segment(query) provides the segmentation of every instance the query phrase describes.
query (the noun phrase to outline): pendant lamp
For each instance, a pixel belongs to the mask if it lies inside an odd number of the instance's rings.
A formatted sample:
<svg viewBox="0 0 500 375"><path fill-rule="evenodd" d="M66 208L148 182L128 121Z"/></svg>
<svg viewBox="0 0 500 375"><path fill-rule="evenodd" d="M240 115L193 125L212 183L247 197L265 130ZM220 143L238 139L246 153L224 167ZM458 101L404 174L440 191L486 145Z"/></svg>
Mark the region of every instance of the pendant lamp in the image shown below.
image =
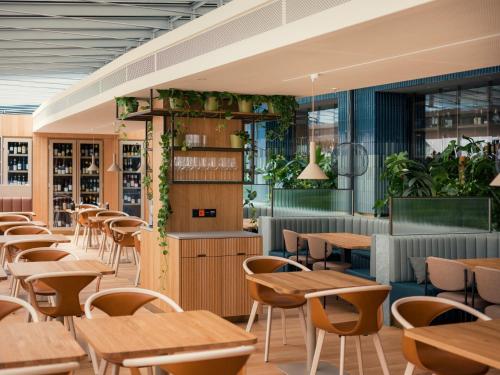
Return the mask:
<svg viewBox="0 0 500 375"><path fill-rule="evenodd" d="M89 167L87 169L88 173L92 174L91 173L99 171L99 167L96 165L95 158L94 139L93 137L92 144L92 148L91 163ZM92 131L93 133L93 128Z"/></svg>
<svg viewBox="0 0 500 375"><path fill-rule="evenodd" d="M491 181L490 186L493 187L500 187L500 173Z"/></svg>
<svg viewBox="0 0 500 375"><path fill-rule="evenodd" d="M500 187L500 150L498 150L496 156L496 160L495 160L497 175L491 182L490 185L492 187Z"/></svg>
<svg viewBox="0 0 500 375"><path fill-rule="evenodd" d="M316 119L313 119L312 126L312 133L311 140L309 144L309 162L305 169L301 173L297 178L305 180L325 180L329 178L326 175L316 162L316 144L314 140L315 129L315 125ZM310 79L311 79L312 93L312 106L311 111L314 117L315 108L314 87L314 81L318 78L318 74L311 74Z"/></svg>
<svg viewBox="0 0 500 375"><path fill-rule="evenodd" d="M113 153L113 160L112 164L108 167L107 171L110 172L121 172L122 170L118 164L117 165L116 158L116 153ZM117 138L118 140L118 137Z"/></svg>

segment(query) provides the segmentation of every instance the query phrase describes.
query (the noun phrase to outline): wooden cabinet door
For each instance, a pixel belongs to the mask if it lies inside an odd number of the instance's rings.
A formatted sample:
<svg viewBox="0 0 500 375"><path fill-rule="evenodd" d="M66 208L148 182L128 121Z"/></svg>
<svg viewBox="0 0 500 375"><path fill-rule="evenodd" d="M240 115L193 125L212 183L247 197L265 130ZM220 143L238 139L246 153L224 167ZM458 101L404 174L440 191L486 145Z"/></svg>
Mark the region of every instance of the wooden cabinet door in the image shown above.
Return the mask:
<svg viewBox="0 0 500 375"><path fill-rule="evenodd" d="M222 316L225 317L249 315L251 308L251 300L248 293L247 281L246 280L242 264L245 259L254 255L247 255L244 251L235 255L222 257L222 268L223 272L222 279Z"/></svg>
<svg viewBox="0 0 500 375"><path fill-rule="evenodd" d="M180 305L185 310L208 310L218 315L222 315L221 306L221 290L222 280L221 257L216 257L200 256L189 258L180 258L180 265L181 270L180 281Z"/></svg>

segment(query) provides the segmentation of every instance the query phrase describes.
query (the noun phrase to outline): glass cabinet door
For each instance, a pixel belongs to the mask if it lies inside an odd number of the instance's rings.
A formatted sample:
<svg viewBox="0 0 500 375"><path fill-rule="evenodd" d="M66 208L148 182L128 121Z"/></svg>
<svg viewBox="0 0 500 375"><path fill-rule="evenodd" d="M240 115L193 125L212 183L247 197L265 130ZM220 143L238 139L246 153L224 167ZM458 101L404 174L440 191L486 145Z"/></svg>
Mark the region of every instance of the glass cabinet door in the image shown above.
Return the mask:
<svg viewBox="0 0 500 375"><path fill-rule="evenodd" d="M52 199L49 200L50 204L50 223L52 228L70 228L74 225L71 214L67 210L71 207L74 202L75 192L75 171L74 153L75 143L72 141L63 141L55 140L50 142L50 195Z"/></svg>
<svg viewBox="0 0 500 375"><path fill-rule="evenodd" d="M93 142L91 141L79 141L79 192L78 197L79 203L99 205L102 201L102 168L101 166L102 142L98 141ZM92 164L92 160L97 169L93 171L88 169Z"/></svg>
<svg viewBox="0 0 500 375"><path fill-rule="evenodd" d="M4 138L4 179L3 183L9 185L31 185L31 139L21 138Z"/></svg>
<svg viewBox="0 0 500 375"><path fill-rule="evenodd" d="M141 171L142 161L142 147L139 142L129 141L124 141L120 143L120 156L122 163L121 194L122 210L130 215L135 216L142 217L142 175Z"/></svg>

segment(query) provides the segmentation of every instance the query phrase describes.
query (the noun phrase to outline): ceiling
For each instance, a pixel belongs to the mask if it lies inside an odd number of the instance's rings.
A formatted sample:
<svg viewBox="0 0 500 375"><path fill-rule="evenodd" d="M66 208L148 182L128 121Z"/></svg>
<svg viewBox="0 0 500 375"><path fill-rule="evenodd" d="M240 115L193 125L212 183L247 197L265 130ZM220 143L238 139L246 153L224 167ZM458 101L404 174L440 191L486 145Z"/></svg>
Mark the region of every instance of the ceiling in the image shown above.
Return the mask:
<svg viewBox="0 0 500 375"><path fill-rule="evenodd" d="M0 113L32 113L41 103L57 93L62 91L119 56L134 48L206 13L231 1L227 0L193 1L189 0L3 0L0 3Z"/></svg>

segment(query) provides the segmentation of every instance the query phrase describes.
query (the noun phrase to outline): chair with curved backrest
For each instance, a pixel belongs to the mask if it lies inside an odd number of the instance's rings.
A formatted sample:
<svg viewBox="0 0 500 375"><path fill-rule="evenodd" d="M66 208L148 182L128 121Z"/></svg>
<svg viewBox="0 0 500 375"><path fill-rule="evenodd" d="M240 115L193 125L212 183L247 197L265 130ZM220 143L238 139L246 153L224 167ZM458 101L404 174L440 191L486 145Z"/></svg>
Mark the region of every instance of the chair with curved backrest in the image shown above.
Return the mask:
<svg viewBox="0 0 500 375"><path fill-rule="evenodd" d="M99 257L102 258L107 247L107 243L108 239L112 239L112 235L109 229L109 226L105 228L105 222L101 222L98 224L98 228L101 233L101 241L99 249ZM130 216L126 213L121 211L116 211L108 210L106 211L102 211L96 214L97 217L107 217L114 218L122 216Z"/></svg>
<svg viewBox="0 0 500 375"><path fill-rule="evenodd" d="M141 236L141 232L140 230L136 232L135 231L132 235L134 240L134 247L136 255L137 265L135 284L136 288L138 286L140 281L141 267L141 240L142 240Z"/></svg>
<svg viewBox="0 0 500 375"><path fill-rule="evenodd" d="M79 241L81 226L79 219L79 212L80 212L86 209L90 209L94 208L98 210L99 206L91 204L80 204L76 206L74 211L72 211L73 219L75 223L75 229L73 237L73 241L77 246Z"/></svg>
<svg viewBox="0 0 500 375"><path fill-rule="evenodd" d="M259 304L267 305L268 309L264 360L268 363L271 332L272 314L273 309L277 308L281 309L282 326L283 334L283 343L286 344L286 326L284 310L297 308L299 312L299 321L305 337L305 323L303 306L306 302L305 298L301 296L279 294L270 288L248 280L249 293L254 302L246 329L248 333L251 330L257 311ZM287 265L291 265L301 270L306 272L310 271L307 267L290 259L272 256L255 256L246 259L243 263L243 269L247 275L263 273L272 273Z"/></svg>
<svg viewBox="0 0 500 375"><path fill-rule="evenodd" d="M320 270L324 269L333 270L341 272L345 272L346 269L351 267L350 263L341 262L327 261L327 259L332 253L332 248L324 239L314 236L308 236L308 245L310 258L312 258L313 264L313 270Z"/></svg>
<svg viewBox="0 0 500 375"><path fill-rule="evenodd" d="M30 221L26 216L17 214L3 214L5 215L0 215L0 222L13 222L17 221L24 222L28 222Z"/></svg>
<svg viewBox="0 0 500 375"><path fill-rule="evenodd" d="M339 374L343 374L344 368L345 344L347 336L351 336L356 338L356 344L359 372L363 374L361 343L360 336L372 335L372 336L382 370L384 375L390 375L378 333L383 325L383 318L382 305L389 293L392 287L385 285L371 285L367 286L344 288L329 290L306 294L305 298L310 300L313 325L319 330L317 343L310 375L315 374L318 366L322 347L326 333L333 333L341 337L340 348L340 365ZM332 323L319 299L327 296L337 296L355 307L358 313L357 320L339 323Z"/></svg>
<svg viewBox="0 0 500 375"><path fill-rule="evenodd" d="M7 316L21 308L23 308L27 311L29 320L33 322L38 322L38 316L34 308L30 304L25 301L15 297L0 295L0 321Z"/></svg>
<svg viewBox="0 0 500 375"><path fill-rule="evenodd" d="M120 316L127 316L132 315L145 305L155 300L161 301L171 308L175 312L183 312L182 308L170 298L158 292L146 289L138 288L116 288L98 292L90 296L85 303L84 310L87 319L93 319L93 314L92 309L96 308L113 317ZM97 359L92 348L90 351L95 372L98 373ZM101 373L105 373L107 364L102 360L100 367L104 367ZM119 366L119 363L115 363L114 366Z"/></svg>
<svg viewBox="0 0 500 375"><path fill-rule="evenodd" d="M122 250L125 248L132 248L135 262L138 263L137 256L135 252L134 245L135 245L134 240L132 233L128 234L121 234L116 232L113 228L122 227L136 227L139 229L140 226L147 226L147 224L144 220L135 218L117 218L112 221L109 225L113 237L113 241L115 245L111 263L114 264L115 278L118 274L118 273Z"/></svg>
<svg viewBox="0 0 500 375"><path fill-rule="evenodd" d="M19 235L40 234L52 234L52 233L48 228L32 225L23 225L21 226L14 226L8 229L4 232L4 235Z"/></svg>
<svg viewBox="0 0 500 375"><path fill-rule="evenodd" d="M29 227L33 226L32 222L22 221L19 221L15 222L0 222L0 234L6 234L8 230L14 227L28 226Z"/></svg>
<svg viewBox="0 0 500 375"><path fill-rule="evenodd" d="M500 270L496 269L479 266L474 268L474 275L478 292L481 298L492 305L486 307L484 311L486 315L494 319L500 319Z"/></svg>
<svg viewBox="0 0 500 375"><path fill-rule="evenodd" d="M2 250L1 263L3 265L7 259L8 262L13 262L18 252L34 248L45 247L50 247L58 243L58 241L50 240L43 240L34 239L30 240L16 240L7 242L2 246Z"/></svg>
<svg viewBox="0 0 500 375"><path fill-rule="evenodd" d="M48 247L42 247L22 251L18 253L14 261L14 263L25 261L26 262L58 261L69 256L75 260L79 259L77 255L69 251ZM54 291L42 282L37 282L34 286L35 292L37 295L50 296L56 295ZM13 295L17 297L19 290L19 284L23 287L24 290L28 291L28 288L25 282L17 279L13 289Z"/></svg>
<svg viewBox="0 0 500 375"><path fill-rule="evenodd" d="M472 306L472 293L467 293L467 289L472 286L472 272L463 264L457 261L449 259L434 257L428 257L426 261L429 279L433 286L443 291L437 294L437 297L444 298ZM473 307L482 310L488 304L482 298L476 296ZM467 273L467 282L465 282L465 273Z"/></svg>
<svg viewBox="0 0 500 375"><path fill-rule="evenodd" d="M195 352L175 354L155 357L128 359L123 362L124 366L130 368L132 375L140 375L138 368L148 366L158 366L169 374L178 375L195 375L199 374L208 375L235 375L240 374L248 359L255 349L253 346L243 346L239 347Z"/></svg>
<svg viewBox="0 0 500 375"><path fill-rule="evenodd" d="M36 216L36 213L32 212L15 211L12 211L8 212L4 212L0 213L0 216L11 215L19 215L27 217L29 221L32 221L34 216Z"/></svg>
<svg viewBox="0 0 500 375"><path fill-rule="evenodd" d="M414 340L403 335L402 342L402 347L404 356L408 363L406 368L405 375L409 375L413 374L415 367L441 375L478 375L488 373L489 367L437 348ZM481 320L491 320L491 318L464 304L451 300L443 298L426 296L416 296L398 299L391 307L391 311L394 318L404 329L409 329L417 327L425 327L430 325L432 321L444 313L454 309L458 309L468 313L476 317Z"/></svg>
<svg viewBox="0 0 500 375"><path fill-rule="evenodd" d="M0 370L0 375L70 375L74 374L74 370L78 369L80 366L78 362L69 362L65 363L59 363L46 365L30 366L17 368L7 369Z"/></svg>
<svg viewBox="0 0 500 375"><path fill-rule="evenodd" d="M88 251L88 247L92 245L92 234L96 234L95 227L91 225L91 222L89 221L89 217L96 216L100 212L105 211L105 209L97 208L88 208L82 210L78 212L78 223L81 225L79 226L84 228L83 241L85 247L85 251Z"/></svg>
<svg viewBox="0 0 500 375"><path fill-rule="evenodd" d="M298 233L287 229L283 229L284 249L284 256L286 252L294 254L288 257L297 262L307 266L313 262L308 255L307 241L300 238ZM306 255L299 254L301 250L306 250Z"/></svg>
<svg viewBox="0 0 500 375"><path fill-rule="evenodd" d="M87 286L95 280L97 281L96 286L96 290L98 290L101 276L100 272L80 271L72 271L70 272L56 272L32 275L25 280L28 286L30 297L30 301L38 312L51 319L63 317L73 335L76 339L76 334L74 329L73 316L83 316L84 311L79 299L80 292ZM42 282L55 291L54 306L49 306L40 305L36 297L36 282Z"/></svg>

